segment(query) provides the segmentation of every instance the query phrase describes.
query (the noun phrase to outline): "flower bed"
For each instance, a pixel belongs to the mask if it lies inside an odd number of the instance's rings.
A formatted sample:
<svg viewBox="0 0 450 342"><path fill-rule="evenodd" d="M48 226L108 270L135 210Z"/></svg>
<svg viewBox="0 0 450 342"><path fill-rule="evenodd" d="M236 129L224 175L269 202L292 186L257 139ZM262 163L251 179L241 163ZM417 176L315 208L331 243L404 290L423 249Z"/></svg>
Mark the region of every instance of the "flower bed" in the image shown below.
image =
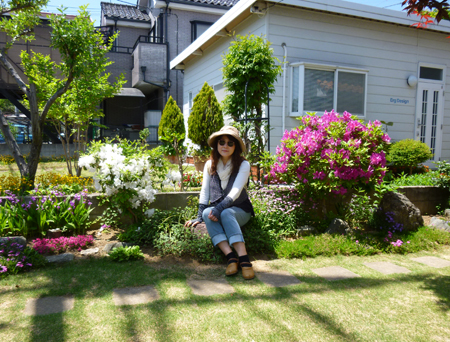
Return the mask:
<svg viewBox="0 0 450 342"><path fill-rule="evenodd" d="M94 240L93 235L79 235L74 237L62 237L49 239L43 238L41 239L39 238L32 241L32 246L38 253L43 254L54 254L64 252L68 250L72 249L80 251L88 246L93 244Z"/></svg>
<svg viewBox="0 0 450 342"><path fill-rule="evenodd" d="M19 272L23 271L36 267L44 265L46 262L44 258L40 255L33 249L26 247L12 239L8 239L0 241L0 278L1 278L9 274L16 274Z"/></svg>
<svg viewBox="0 0 450 342"><path fill-rule="evenodd" d="M0 198L0 236L13 235L34 236L38 235L42 236L45 235L48 229L56 228L60 228L63 232L70 231L74 233L83 233L87 227L90 214L93 209L90 201L86 198L87 194L87 189L75 195L68 195L56 189L48 191L43 195L38 191L34 192L33 196L23 197L19 197L8 191L6 192L8 196L4 198Z"/></svg>

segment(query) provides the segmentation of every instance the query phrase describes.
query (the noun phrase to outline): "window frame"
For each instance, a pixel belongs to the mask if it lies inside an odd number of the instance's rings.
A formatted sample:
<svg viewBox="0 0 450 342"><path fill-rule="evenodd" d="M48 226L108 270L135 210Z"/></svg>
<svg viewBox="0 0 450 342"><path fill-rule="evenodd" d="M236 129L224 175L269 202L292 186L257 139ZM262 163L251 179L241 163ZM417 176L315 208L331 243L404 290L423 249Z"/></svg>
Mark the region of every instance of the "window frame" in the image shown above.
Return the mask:
<svg viewBox="0 0 450 342"><path fill-rule="evenodd" d="M292 117L298 117L306 115L308 111L304 109L304 93L305 69L309 69L326 71L330 71L334 72L334 85L338 84L338 80L339 72L362 74L365 76L364 89L364 109L362 114L352 114L362 118L366 118L367 104L367 94L368 76L369 70L360 68L346 67L335 65L320 64L312 63L299 62L295 63L290 63L290 80L289 115ZM294 97L293 89L294 83L294 68L299 67L298 78L298 111L294 112L292 108ZM338 89L335 85L333 88L333 109L337 109L337 101ZM315 112L319 115L323 115L324 111L320 112Z"/></svg>
<svg viewBox="0 0 450 342"><path fill-rule="evenodd" d="M197 20L192 20L194 21L190 21L191 25L191 43L195 41L198 38L197 27L198 24L203 25L209 25L210 28L214 23L214 22L201 21Z"/></svg>
<svg viewBox="0 0 450 342"><path fill-rule="evenodd" d="M436 64L423 62L419 62L417 73L419 82L433 83L438 84L445 84L446 76L446 66L441 64ZM442 71L442 80L435 80L431 79L423 78L420 77L420 72L422 67L428 68L441 69Z"/></svg>
<svg viewBox="0 0 450 342"><path fill-rule="evenodd" d="M193 102L194 98L193 93L192 91L189 91L188 96L188 104L189 110L191 110L193 106Z"/></svg>

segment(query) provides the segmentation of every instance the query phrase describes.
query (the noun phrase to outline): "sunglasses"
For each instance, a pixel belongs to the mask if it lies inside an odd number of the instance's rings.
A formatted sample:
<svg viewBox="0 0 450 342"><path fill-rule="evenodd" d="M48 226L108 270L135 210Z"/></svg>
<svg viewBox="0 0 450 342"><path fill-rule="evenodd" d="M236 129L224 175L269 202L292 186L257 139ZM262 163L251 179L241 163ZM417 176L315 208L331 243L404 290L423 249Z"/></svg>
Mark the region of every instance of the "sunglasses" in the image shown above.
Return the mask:
<svg viewBox="0 0 450 342"><path fill-rule="evenodd" d="M232 141L230 141L226 142L225 140L219 140L219 145L224 146L226 144L230 147L232 147L236 144Z"/></svg>

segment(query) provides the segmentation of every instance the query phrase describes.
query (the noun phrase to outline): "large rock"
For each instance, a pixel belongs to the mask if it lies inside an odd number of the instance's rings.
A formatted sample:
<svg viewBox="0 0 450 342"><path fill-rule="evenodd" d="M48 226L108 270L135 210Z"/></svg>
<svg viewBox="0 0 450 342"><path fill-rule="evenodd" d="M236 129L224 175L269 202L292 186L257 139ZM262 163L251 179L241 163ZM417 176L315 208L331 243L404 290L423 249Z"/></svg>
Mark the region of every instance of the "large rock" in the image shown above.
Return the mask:
<svg viewBox="0 0 450 342"><path fill-rule="evenodd" d="M405 231L416 231L419 227L424 226L424 221L418 208L403 194L395 192L387 192L384 196L380 203L381 215L389 220L387 221L393 225L393 229ZM389 222L390 220L394 222Z"/></svg>
<svg viewBox="0 0 450 342"><path fill-rule="evenodd" d="M113 249L121 247L125 247L132 246L132 244L131 243L121 242L111 242L113 243L108 243L108 244L104 246L103 251L109 254Z"/></svg>
<svg viewBox="0 0 450 342"><path fill-rule="evenodd" d="M26 238L22 236L13 236L9 237L4 237L0 238L0 243L3 242L11 241L17 243L21 245L26 246L27 242Z"/></svg>
<svg viewBox="0 0 450 342"><path fill-rule="evenodd" d="M347 234L351 232L351 230L347 222L343 221L342 219L336 218L330 223L330 224L325 233L332 234L338 234L342 235L343 234Z"/></svg>
<svg viewBox="0 0 450 342"><path fill-rule="evenodd" d="M434 227L438 229L450 232L450 227L448 223L450 222L446 221L445 221L437 217L432 217L430 222L430 226Z"/></svg>
<svg viewBox="0 0 450 342"><path fill-rule="evenodd" d="M89 249L83 250L79 253L82 255L87 256L93 255L99 252L99 248L93 248Z"/></svg>
<svg viewBox="0 0 450 342"><path fill-rule="evenodd" d="M316 233L316 229L312 226L308 225L302 225L304 226L300 226L297 230L297 236L307 236L312 235Z"/></svg>

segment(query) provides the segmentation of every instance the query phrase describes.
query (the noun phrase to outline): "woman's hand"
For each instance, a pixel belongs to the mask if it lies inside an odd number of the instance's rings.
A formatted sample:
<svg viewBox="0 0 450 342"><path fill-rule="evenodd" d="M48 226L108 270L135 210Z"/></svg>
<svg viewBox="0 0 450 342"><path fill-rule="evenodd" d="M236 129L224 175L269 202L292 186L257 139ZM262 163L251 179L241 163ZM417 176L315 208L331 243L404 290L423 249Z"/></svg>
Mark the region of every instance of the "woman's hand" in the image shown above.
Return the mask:
<svg viewBox="0 0 450 342"><path fill-rule="evenodd" d="M197 219L195 220L191 220L187 221L184 225L184 227L190 227L190 226L194 227L200 223Z"/></svg>
<svg viewBox="0 0 450 342"><path fill-rule="evenodd" d="M212 211L211 211L208 216L209 219L215 222L219 221L218 220L218 218L212 214Z"/></svg>

